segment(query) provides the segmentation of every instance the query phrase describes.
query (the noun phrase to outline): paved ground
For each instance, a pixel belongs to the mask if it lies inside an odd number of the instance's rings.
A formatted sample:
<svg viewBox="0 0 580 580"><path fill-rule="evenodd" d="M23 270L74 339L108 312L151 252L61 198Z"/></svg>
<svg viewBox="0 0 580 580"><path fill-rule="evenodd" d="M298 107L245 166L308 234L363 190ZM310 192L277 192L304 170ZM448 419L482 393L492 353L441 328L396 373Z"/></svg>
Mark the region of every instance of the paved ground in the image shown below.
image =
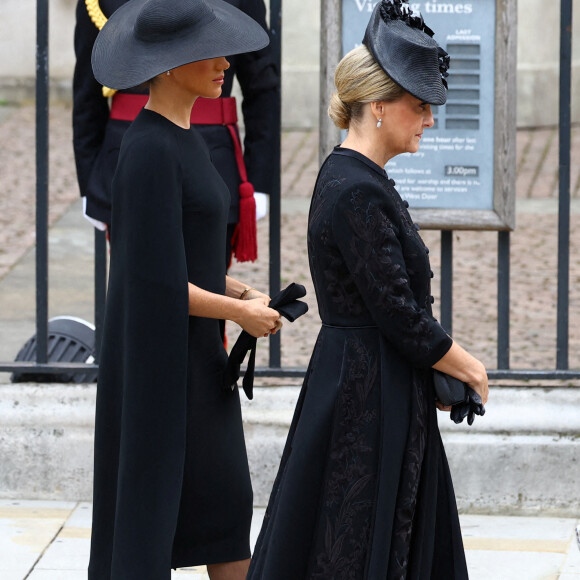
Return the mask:
<svg viewBox="0 0 580 580"><path fill-rule="evenodd" d="M572 519L502 517L465 515L460 517L471 580L580 580L580 555L573 534L577 521ZM0 577L4 580L85 580L90 541L91 505L86 503L56 502L0 501ZM204 566L173 571L172 578L208 579ZM251 542L254 543L263 517L263 510L255 510Z"/></svg>

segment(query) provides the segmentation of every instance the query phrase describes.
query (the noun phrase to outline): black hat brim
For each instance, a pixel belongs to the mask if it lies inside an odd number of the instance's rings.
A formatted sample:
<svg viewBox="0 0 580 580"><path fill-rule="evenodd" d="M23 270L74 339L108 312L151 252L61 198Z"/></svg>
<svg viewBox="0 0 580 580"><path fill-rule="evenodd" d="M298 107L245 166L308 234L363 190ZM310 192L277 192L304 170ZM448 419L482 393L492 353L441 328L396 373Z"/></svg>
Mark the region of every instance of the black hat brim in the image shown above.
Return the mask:
<svg viewBox="0 0 580 580"><path fill-rule="evenodd" d="M259 50L269 45L269 37L266 31L255 21L245 13L222 0L210 0L206 2L213 10L214 18L195 29L182 30L173 37L157 42L146 42L136 37L134 30L136 20L145 3L144 0L131 0L115 11L98 35L93 47L92 58L93 73L98 82L112 89L121 90L137 86L168 70L193 62Z"/></svg>

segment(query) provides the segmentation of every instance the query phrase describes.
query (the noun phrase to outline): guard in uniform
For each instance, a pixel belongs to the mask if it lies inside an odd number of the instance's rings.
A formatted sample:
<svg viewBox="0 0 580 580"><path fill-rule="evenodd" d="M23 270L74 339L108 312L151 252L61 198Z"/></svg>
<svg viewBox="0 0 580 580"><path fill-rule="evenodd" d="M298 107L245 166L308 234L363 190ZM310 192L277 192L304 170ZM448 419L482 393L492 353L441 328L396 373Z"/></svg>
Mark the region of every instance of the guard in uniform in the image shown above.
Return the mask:
<svg viewBox="0 0 580 580"><path fill-rule="evenodd" d="M231 65L226 72L221 99L199 99L192 112L192 120L208 145L212 159L230 190L231 200L228 223L226 266L230 263L232 251L238 261L256 260L257 254L254 192L268 193L272 192L273 136L280 130L276 119L276 111L280 96L280 76L269 46L258 52L227 57ZM93 220L96 226L103 228L110 225L111 186L122 138L127 128L147 101L147 86L142 86L126 91L116 92L101 86L94 78L91 66L92 47L99 31L113 12L127 0L78 0L76 15L75 43L76 62L73 84L73 142L80 192L84 199L86 216ZM267 29L264 0L225 0L230 4L245 12ZM245 128L244 148L243 153L238 131L235 99L230 95L235 75L243 93L242 110Z"/></svg>

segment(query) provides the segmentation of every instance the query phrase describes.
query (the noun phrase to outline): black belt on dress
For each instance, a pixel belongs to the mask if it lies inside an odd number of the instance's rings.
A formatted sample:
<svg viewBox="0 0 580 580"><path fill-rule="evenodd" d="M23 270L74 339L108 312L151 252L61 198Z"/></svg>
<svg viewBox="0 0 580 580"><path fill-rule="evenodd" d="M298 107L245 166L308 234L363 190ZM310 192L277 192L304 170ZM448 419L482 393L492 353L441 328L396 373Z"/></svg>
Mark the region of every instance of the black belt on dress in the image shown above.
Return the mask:
<svg viewBox="0 0 580 580"><path fill-rule="evenodd" d="M378 329L378 325L364 325L356 326L358 325L350 326L334 325L328 324L323 322L322 325L324 327L336 329L346 329L344 330L353 329Z"/></svg>

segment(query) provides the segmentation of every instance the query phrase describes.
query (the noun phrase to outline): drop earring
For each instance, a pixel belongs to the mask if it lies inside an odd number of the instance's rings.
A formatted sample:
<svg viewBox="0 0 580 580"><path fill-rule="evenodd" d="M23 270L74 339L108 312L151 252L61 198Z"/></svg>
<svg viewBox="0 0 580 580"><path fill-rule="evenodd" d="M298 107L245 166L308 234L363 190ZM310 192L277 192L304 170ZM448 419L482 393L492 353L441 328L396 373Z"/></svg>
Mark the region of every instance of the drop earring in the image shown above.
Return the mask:
<svg viewBox="0 0 580 580"><path fill-rule="evenodd" d="M168 70L166 73L167 76L170 76L171 72Z"/></svg>
<svg viewBox="0 0 580 580"><path fill-rule="evenodd" d="M379 118L379 119L377 123L376 127L379 128L382 126L382 118Z"/></svg>

